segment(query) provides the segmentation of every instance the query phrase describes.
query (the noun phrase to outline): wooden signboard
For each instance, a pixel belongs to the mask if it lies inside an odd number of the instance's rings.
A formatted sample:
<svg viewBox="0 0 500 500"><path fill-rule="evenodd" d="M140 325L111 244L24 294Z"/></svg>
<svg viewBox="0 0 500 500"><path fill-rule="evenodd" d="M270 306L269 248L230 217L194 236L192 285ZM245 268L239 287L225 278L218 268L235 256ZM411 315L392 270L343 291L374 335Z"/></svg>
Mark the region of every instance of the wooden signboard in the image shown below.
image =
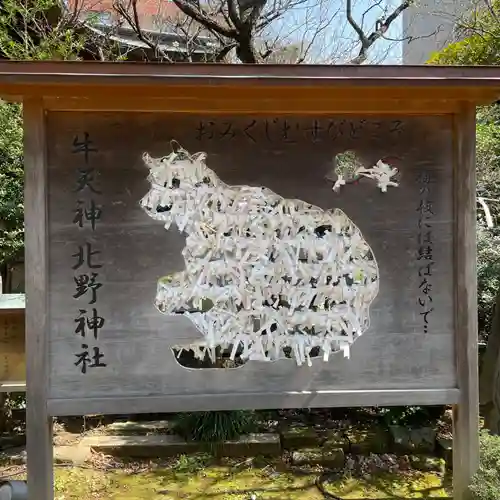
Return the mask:
<svg viewBox="0 0 500 500"><path fill-rule="evenodd" d="M31 500L53 499L51 416L94 413L163 412L255 408L454 404L454 496L462 500L478 462L478 421L475 214L475 105L499 98L500 83L496 68L325 67L170 65L0 63L0 92L24 101L26 184L26 290L28 470ZM235 325L256 303L291 314L281 325L248 315L260 336L251 349L243 340L243 356L230 366L187 365L178 351L201 341L210 346L229 332L236 338ZM165 314L168 304L184 298L187 280L196 292L215 266L205 243L212 240L231 255L226 268L219 266L220 276L245 269L249 276L231 288L222 277L215 282L224 294L210 301L184 302L176 314ZM333 344L341 350L333 353L326 343L304 357L304 338L311 340L320 321L332 321L325 309L338 311L337 325L349 317L356 334L343 328ZM264 362L269 353L254 346L280 345L278 336L298 317L306 327L287 330L291 356ZM202 197L204 187L222 186L238 228L221 229L229 217L220 204ZM183 171L143 157L161 158L172 153L172 140L193 155ZM272 212L281 225L271 238L281 254L264 247L270 240L257 236L275 231ZM340 262L336 280L315 271ZM273 296L276 277L286 280L283 295ZM253 250L242 254L236 243L251 238ZM236 294L239 298L236 310L219 307ZM333 190L339 168L349 182ZM323 243L333 234L343 236L346 246L334 238L331 247ZM361 315L349 316L346 304L353 302ZM300 288L302 304L292 300L293 288ZM197 180L185 189L185 179L192 170ZM169 201L178 187L184 194L174 204ZM368 175L351 176L353 163ZM361 270L350 265L362 257L367 261ZM381 182L381 171L392 173L389 184ZM176 211L176 221L166 230L165 221ZM200 152L206 153L206 166L199 167ZM372 295L366 303L358 298L368 290ZM347 284L337 296L340 279ZM252 212L257 197L261 207ZM324 290L332 285L332 298Z"/></svg>
<svg viewBox="0 0 500 500"><path fill-rule="evenodd" d="M49 310L49 409L52 414L122 413L131 407L146 412L248 408L457 403L458 398L453 329L453 292L452 121L450 117L285 116L182 116L169 114L53 112L47 115L48 152ZM186 238L175 226L166 231L162 223L149 218L138 202L149 192L148 169L141 156L146 152L159 157L169 155L173 138L190 152L207 152L207 165L228 185L265 186L286 199L300 199L324 209L341 208L358 227L374 253L379 268L380 290L370 309L370 327L353 345L349 359L339 350L326 363L319 357L299 368L292 358L272 362L252 361L233 369L192 369L181 366L171 349L201 339L201 334L187 318L162 315L154 305L158 278L184 269L182 253ZM329 179L337 153L353 149L368 167L382 158L395 158L401 172L398 186L381 193L374 180L364 178L335 192Z"/></svg>

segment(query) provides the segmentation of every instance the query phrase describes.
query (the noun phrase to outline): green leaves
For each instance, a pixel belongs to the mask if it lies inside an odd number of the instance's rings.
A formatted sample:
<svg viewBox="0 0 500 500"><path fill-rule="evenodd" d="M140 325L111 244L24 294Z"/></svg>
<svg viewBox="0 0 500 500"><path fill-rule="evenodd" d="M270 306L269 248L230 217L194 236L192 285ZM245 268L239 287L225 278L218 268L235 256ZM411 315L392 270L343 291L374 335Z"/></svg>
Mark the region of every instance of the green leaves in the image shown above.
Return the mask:
<svg viewBox="0 0 500 500"><path fill-rule="evenodd" d="M8 59L23 60L76 59L84 44L84 36L64 18L60 0L3 0L0 4L0 53ZM0 267L22 258L24 243L23 189L24 172L23 163L23 150L22 115L20 105L7 103L0 101Z"/></svg>
<svg viewBox="0 0 500 500"><path fill-rule="evenodd" d="M479 327L482 337L486 338L491 324L496 294L500 284L500 123L497 119L499 111L498 106L492 106L481 110L478 114L476 152L477 190L478 196L483 198L491 213L494 223L493 229L486 227L486 218L483 209L478 205L478 230L477 234L478 254L478 301Z"/></svg>
<svg viewBox="0 0 500 500"><path fill-rule="evenodd" d="M494 436L483 430L480 437L480 463L479 470L473 479L470 489L474 500L498 500L500 497L500 436Z"/></svg>
<svg viewBox="0 0 500 500"><path fill-rule="evenodd" d="M22 255L24 241L23 189L24 181L23 154L23 137L21 111L20 105L0 102L0 266L16 260Z"/></svg>
<svg viewBox="0 0 500 500"><path fill-rule="evenodd" d="M3 0L0 5L0 50L6 58L17 60L65 60L76 59L79 51L83 48L85 37L67 22L61 9L61 4L59 0Z"/></svg>
<svg viewBox="0 0 500 500"><path fill-rule="evenodd" d="M494 223L494 228L487 228L484 208L478 205L478 299L479 329L482 337L486 338L490 328L496 295L500 282L500 105L480 107L477 114L477 138L476 149L477 193L488 207ZM434 54L427 63L445 65L500 65L500 0L494 0L490 9L480 10L461 21L461 32L466 35L465 39L450 45L440 52Z"/></svg>
<svg viewBox="0 0 500 500"><path fill-rule="evenodd" d="M214 411L177 414L174 423L174 432L187 439L214 444L233 439L250 432L254 430L256 425L255 414L250 411L241 411Z"/></svg>
<svg viewBox="0 0 500 500"><path fill-rule="evenodd" d="M451 44L440 52L433 54L428 62L429 64L448 65L498 65L500 58L500 26L498 26L495 34L474 35L462 41Z"/></svg>
<svg viewBox="0 0 500 500"><path fill-rule="evenodd" d="M468 17L461 20L459 24L460 28L460 34L466 37L462 40L451 44L441 51L432 55L428 63L433 64L445 65L449 64L458 65L498 65L500 61L500 0L494 0L491 4L491 8L486 8L478 10Z"/></svg>

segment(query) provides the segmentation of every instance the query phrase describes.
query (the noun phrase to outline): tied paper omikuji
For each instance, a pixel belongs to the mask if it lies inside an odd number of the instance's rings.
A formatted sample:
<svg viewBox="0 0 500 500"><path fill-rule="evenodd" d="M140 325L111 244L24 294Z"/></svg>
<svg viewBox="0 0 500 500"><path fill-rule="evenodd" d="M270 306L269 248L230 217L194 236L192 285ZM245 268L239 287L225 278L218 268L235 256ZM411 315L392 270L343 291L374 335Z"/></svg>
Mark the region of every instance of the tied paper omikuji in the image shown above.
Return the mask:
<svg viewBox="0 0 500 500"><path fill-rule="evenodd" d="M242 359L268 361L284 358L286 349L298 364L311 364L311 351L318 348L327 362L331 353L340 350L348 357L350 345L369 327L369 307L378 293L379 277L377 264L371 249L354 223L340 209L324 210L300 200L286 199L264 187L234 186L225 184L205 163L206 154L191 155L182 149L160 159L155 159L146 154L144 160L149 170L150 190L139 203L152 219L164 222L166 230L173 224L188 236L182 253L186 269L158 280L155 306L164 314L182 314L188 317L203 335L200 340L181 349L191 349L196 357L202 359L208 354L213 357L215 348L231 349L231 359L239 354Z"/></svg>

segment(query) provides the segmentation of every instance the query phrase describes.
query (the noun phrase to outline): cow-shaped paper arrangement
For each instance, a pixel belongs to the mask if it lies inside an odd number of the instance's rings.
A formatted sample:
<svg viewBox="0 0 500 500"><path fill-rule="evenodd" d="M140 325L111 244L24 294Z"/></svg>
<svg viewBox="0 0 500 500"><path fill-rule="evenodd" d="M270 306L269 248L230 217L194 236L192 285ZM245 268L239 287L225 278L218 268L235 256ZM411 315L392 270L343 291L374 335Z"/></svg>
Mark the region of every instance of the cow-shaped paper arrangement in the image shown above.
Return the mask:
<svg viewBox="0 0 500 500"><path fill-rule="evenodd" d="M153 219L164 222L167 230L173 223L187 235L183 256L186 269L158 280L155 306L164 314L182 314L188 317L203 335L198 342L181 348L193 350L195 356L201 359L218 347L232 350L232 359L239 351L242 359L268 361L284 358L286 350L300 364L311 364L311 351L320 352L324 361L328 361L331 353L340 350L348 357L350 345L369 327L369 307L378 293L379 283L378 268L373 253L359 230L341 209L325 210L300 200L286 199L264 187L232 186L225 184L205 163L206 155L200 153L192 155L181 149L157 160L145 154L144 160L149 169L150 190L141 201L141 206Z"/></svg>

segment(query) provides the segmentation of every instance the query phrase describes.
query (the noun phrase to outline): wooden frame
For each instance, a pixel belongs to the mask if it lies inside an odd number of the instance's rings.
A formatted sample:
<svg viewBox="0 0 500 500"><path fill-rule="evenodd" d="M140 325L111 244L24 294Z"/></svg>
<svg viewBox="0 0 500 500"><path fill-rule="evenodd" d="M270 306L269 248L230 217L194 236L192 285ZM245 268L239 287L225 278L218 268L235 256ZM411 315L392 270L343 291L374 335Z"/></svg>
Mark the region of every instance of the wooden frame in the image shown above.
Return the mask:
<svg viewBox="0 0 500 500"><path fill-rule="evenodd" d="M455 471L462 471L454 476L454 485L455 495L466 497L468 480L476 471L479 458L477 431L479 424L478 355L477 308L476 234L476 199L475 150L475 107L469 103L461 103L460 112L455 115L456 131L456 159L454 175L455 225L455 273L456 279L455 288L456 298L455 302L456 314L455 320L457 365L460 394L460 401L454 408L453 418L454 426L454 443L453 466Z"/></svg>
<svg viewBox="0 0 500 500"><path fill-rule="evenodd" d="M124 414L133 406L137 413L159 413L193 411L204 409L229 410L236 408L243 409L267 409L276 407L278 401L281 408L311 408L379 406L459 404L461 392L457 389L429 390L422 390L397 390L303 391L299 393L289 393L263 394L259 392L242 394L202 395L122 398L118 401L111 402L106 398L89 398L83 403L70 400L58 399L48 401L48 411L50 415L81 415L85 409L89 414L100 413L111 413Z"/></svg>
<svg viewBox="0 0 500 500"><path fill-rule="evenodd" d="M47 345L47 195L45 111L164 111L184 113L248 113L357 114L391 114L396 109L401 115L453 115L455 123L455 166L453 175L455 228L454 237L456 359L458 387L440 390L320 391L290 393L284 407L425 404L454 404L454 495L457 500L466 499L468 482L478 465L478 404L475 242L475 181L474 170L475 105L493 102L500 94L500 79L497 68L399 67L361 67L182 65L140 65L97 63L0 63L0 94L24 101L26 164L26 283L28 300L26 309L28 418L28 470L31 500L52 499L52 472L51 415L81 413L83 408L63 399L49 401L47 397L48 374ZM203 406L202 397L186 396L184 402L169 397L146 401L139 398L123 399L120 412L133 406L139 411L151 411L151 404L159 411L196 410ZM229 403L223 394L214 405L219 408L266 408L272 403L273 395L255 401L255 394L248 393ZM93 398L85 406L86 412L111 411L104 398Z"/></svg>
<svg viewBox="0 0 500 500"><path fill-rule="evenodd" d="M49 499L53 497L52 447L52 421L47 412L48 363L47 350L48 321L47 314L47 275L48 271L47 252L47 195L45 114L41 100L37 97L24 100L25 144L25 222L27 230L25 238L26 254L26 331L27 381L27 455L28 475L30 487L29 498L45 498Z"/></svg>

